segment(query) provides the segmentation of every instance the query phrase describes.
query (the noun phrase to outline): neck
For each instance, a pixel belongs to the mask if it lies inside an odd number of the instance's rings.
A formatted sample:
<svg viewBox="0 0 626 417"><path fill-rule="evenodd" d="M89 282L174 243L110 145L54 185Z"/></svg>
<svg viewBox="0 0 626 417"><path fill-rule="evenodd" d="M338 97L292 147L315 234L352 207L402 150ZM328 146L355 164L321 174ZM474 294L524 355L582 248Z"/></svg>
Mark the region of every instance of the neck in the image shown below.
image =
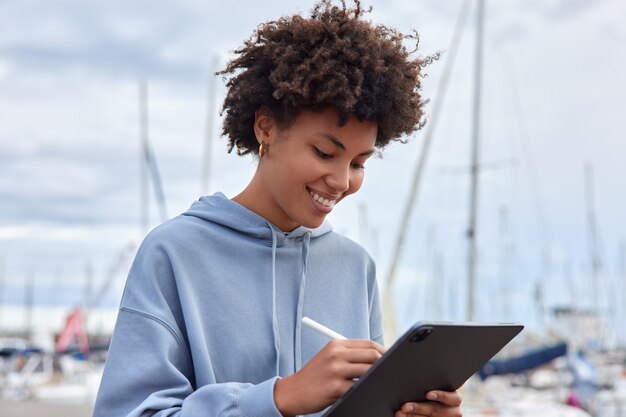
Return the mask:
<svg viewBox="0 0 626 417"><path fill-rule="evenodd" d="M232 200L262 217L277 227L284 232L289 232L295 229L299 226L285 215L279 207L277 207L269 193L265 192L258 175L258 170L247 186L239 194L232 198Z"/></svg>

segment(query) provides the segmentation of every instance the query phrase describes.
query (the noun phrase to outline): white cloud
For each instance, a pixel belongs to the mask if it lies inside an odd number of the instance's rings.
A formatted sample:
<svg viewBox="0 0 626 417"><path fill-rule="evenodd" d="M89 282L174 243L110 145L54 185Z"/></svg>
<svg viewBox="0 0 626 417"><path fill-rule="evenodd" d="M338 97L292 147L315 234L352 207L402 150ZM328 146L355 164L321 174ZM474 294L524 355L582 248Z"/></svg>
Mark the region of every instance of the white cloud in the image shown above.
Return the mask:
<svg viewBox="0 0 626 417"><path fill-rule="evenodd" d="M295 11L307 12L314 2L245 2L235 7L227 2L81 2L67 0L58 2L9 1L0 4L0 250L18 277L27 266L41 270L56 264L69 271L68 282L81 282L83 260L93 257L100 271L129 238L139 235L139 158L137 76L146 75L150 84L150 136L163 178L170 216L183 211L197 198L206 118L206 79L211 58L218 55L221 64L261 22ZM515 306L530 302L532 284L541 270L541 251L550 246L559 267L586 254L583 179L584 162L594 163L598 222L604 236L607 258L615 257L617 243L626 236L626 226L622 220L626 207L623 188L625 146L622 126L626 92L623 18L626 4L617 0L573 3L516 1L487 3L481 160L516 159L516 166L481 173L479 235L484 283L497 282L501 235L500 209L507 206L510 232L515 246L513 281L518 285ZM460 306L463 298L469 177L460 171L467 169L472 95L474 18L470 16L424 176L402 267L407 275L425 277L429 228L436 228L438 246L445 255L445 276ZM384 276L424 133L420 132L406 145L391 145L382 159L369 161L363 190L340 205L331 218L337 228L367 246L379 261L379 272ZM419 29L423 56L448 47L461 2L421 1L374 1L373 21L397 26L403 31ZM233 197L244 186L256 167L252 159L225 154L226 140L214 141L211 192L220 190ZM447 58L426 68L430 76L424 80L425 96L438 100L436 88ZM368 233L363 232L358 208L365 205L370 224ZM221 81L216 107L224 93ZM50 248L50 238L63 243Z"/></svg>

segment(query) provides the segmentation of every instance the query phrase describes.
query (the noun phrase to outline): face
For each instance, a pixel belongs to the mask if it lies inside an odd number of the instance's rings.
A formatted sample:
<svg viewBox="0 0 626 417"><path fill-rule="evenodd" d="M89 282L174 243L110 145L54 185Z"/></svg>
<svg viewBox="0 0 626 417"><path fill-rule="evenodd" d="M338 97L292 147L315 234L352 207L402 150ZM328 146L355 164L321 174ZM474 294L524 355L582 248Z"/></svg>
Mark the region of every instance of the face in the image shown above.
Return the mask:
<svg viewBox="0 0 626 417"><path fill-rule="evenodd" d="M377 124L373 122L360 122L354 117L349 118L345 125L338 127L338 116L335 110L329 109L322 112L304 112L287 128L279 128L270 117L257 113L255 132L259 141L269 145L268 151L260 160L255 178L256 184L254 197L257 207L252 209L284 231L290 231L301 225L311 228L319 227L326 217L341 200L360 189L364 178L364 164L374 152L374 146L377 134Z"/></svg>

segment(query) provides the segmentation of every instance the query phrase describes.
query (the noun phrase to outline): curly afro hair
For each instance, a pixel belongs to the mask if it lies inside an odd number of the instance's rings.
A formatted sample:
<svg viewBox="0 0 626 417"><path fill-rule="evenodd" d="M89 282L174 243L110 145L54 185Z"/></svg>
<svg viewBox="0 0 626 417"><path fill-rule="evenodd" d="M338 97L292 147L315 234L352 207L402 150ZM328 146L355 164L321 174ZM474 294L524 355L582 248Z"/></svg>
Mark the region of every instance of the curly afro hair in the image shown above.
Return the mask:
<svg viewBox="0 0 626 417"><path fill-rule="evenodd" d="M339 113L339 125L344 125L350 115L361 121L375 121L378 125L376 145L380 150L392 140L404 141L400 138L420 128L425 124L423 108L427 101L420 95L420 81L423 67L439 55L412 58L403 44L404 39L410 39L419 44L418 33L406 35L386 26L373 24L360 18L364 12L371 12L371 7L365 11L357 0L353 8L348 8L343 0L340 7L332 4L332 0L321 0L313 8L310 18L294 15L261 24L240 49L234 51L236 55L218 75L223 75L228 89L221 114L226 113L223 124L223 134L229 137L229 153L236 146L239 155L258 154L258 145L253 128L256 111L262 107L268 110L273 118L283 127L288 127L303 110L320 111L331 106Z"/></svg>

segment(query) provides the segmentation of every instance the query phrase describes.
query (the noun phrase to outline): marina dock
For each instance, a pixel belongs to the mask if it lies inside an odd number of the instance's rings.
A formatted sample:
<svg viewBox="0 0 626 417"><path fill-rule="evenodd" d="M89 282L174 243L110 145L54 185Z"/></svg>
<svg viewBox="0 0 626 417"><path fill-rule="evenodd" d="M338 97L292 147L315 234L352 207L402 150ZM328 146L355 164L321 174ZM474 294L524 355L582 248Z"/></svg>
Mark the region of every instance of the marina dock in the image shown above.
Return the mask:
<svg viewBox="0 0 626 417"><path fill-rule="evenodd" d="M0 409L3 417L31 417L35 416L58 417L65 417L69 416L76 417L90 417L92 412L92 407L87 405L58 404L33 401L17 401L0 399Z"/></svg>

